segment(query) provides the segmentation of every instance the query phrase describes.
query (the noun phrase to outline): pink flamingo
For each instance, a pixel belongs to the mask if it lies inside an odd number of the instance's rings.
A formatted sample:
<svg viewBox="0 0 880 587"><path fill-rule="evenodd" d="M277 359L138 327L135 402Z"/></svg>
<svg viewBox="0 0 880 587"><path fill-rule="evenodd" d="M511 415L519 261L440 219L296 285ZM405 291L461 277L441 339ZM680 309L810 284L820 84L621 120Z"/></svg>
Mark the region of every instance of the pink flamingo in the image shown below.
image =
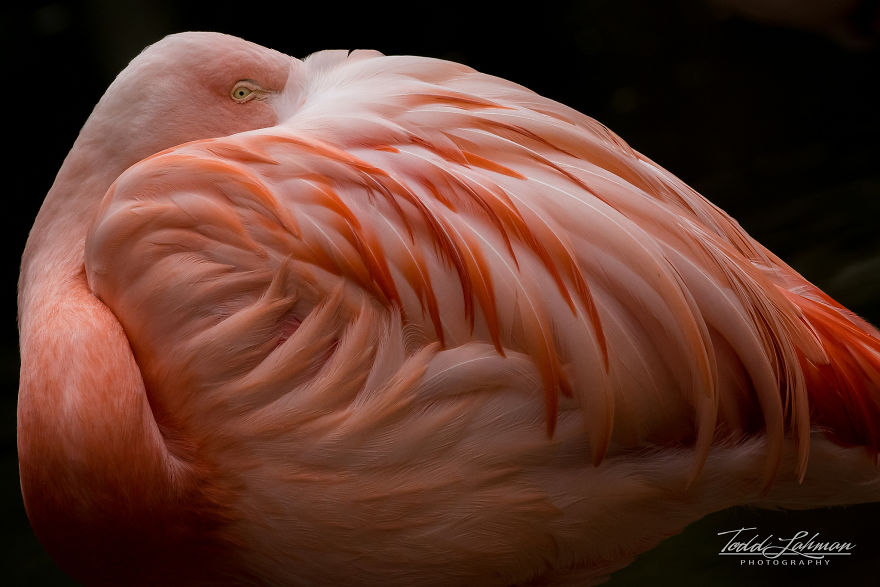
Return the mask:
<svg viewBox="0 0 880 587"><path fill-rule="evenodd" d="M19 290L21 369L18 442L23 496L37 538L66 571L87 584L237 585L594 583L707 513L739 504L801 508L872 501L880 498L880 476L874 462L880 442L880 339L876 330L825 295L750 237L730 217L591 118L510 82L441 60L328 50L301 61L230 36L184 32L147 48L119 75L89 117L41 208L24 253Z"/></svg>

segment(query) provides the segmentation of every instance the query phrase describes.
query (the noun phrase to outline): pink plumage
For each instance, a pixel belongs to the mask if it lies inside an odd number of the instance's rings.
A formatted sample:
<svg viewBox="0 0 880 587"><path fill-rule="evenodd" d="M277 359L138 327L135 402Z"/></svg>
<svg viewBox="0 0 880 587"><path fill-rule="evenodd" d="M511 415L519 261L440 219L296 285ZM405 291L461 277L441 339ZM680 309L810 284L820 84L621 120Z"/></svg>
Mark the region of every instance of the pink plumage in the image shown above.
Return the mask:
<svg viewBox="0 0 880 587"><path fill-rule="evenodd" d="M24 253L19 301L22 363L18 446L26 508L39 539L66 570L88 584L513 584L535 580L576 585L598 581L656 543L708 513L738 504L807 507L878 500L880 481L873 459L880 445L880 340L875 329L836 303L747 235L730 217L592 119L513 83L444 60L327 50L300 61L235 38L211 33L183 33L150 46L119 75L85 125L43 205Z"/></svg>

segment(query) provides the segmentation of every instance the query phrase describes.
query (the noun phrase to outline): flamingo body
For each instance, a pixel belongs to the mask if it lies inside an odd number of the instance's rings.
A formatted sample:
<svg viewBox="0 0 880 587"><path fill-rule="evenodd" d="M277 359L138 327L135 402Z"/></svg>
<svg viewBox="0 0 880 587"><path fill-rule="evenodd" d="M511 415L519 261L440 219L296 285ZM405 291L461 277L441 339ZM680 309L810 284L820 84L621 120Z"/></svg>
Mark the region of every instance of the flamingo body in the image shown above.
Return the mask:
<svg viewBox="0 0 880 587"><path fill-rule="evenodd" d="M580 584L598 581L652 545L710 512L739 504L804 507L872 501L880 496L880 479L871 457L878 450L880 343L876 330L832 300L746 234L730 217L592 119L519 86L443 60L327 50L300 61L222 34L184 33L147 48L116 80L88 120L44 204L25 250L19 297L22 359L18 439L23 491L35 532L60 564L87 583L266 584L513 584L536 580ZM158 78L170 94L140 99L144 87Z"/></svg>

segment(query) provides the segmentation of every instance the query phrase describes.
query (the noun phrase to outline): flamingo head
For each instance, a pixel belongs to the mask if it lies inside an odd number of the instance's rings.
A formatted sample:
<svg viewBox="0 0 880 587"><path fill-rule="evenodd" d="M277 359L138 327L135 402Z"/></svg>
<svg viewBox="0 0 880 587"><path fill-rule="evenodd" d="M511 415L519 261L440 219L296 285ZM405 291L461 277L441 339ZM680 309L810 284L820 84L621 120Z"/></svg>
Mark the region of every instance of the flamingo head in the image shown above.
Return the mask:
<svg viewBox="0 0 880 587"><path fill-rule="evenodd" d="M123 169L152 154L188 141L217 137L275 125L279 119L275 106L297 60L281 53L228 35L208 32L186 32L168 36L145 49L121 72L97 105L80 137L99 143L105 161L118 158Z"/></svg>

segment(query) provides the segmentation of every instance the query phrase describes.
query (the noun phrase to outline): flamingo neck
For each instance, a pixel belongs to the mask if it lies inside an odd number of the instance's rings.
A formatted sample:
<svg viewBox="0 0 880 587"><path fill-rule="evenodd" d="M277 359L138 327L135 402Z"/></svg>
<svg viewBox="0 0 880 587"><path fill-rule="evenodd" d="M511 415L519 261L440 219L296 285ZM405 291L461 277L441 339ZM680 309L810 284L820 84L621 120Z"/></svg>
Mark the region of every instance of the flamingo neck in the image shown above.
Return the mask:
<svg viewBox="0 0 880 587"><path fill-rule="evenodd" d="M109 309L89 290L83 267L83 252L86 233L96 206L112 179L88 172L88 148L66 160L31 232L24 254L19 292L19 321L21 364L18 413L18 445L21 483L25 506L36 535L55 560L73 576L89 584L117 584L121 577L132 577L132 583L164 582L164 574L192 566L190 558L203 559L224 550L211 538L223 517L219 498L208 499L196 481L207 473L170 455L152 413L140 371L122 327Z"/></svg>

